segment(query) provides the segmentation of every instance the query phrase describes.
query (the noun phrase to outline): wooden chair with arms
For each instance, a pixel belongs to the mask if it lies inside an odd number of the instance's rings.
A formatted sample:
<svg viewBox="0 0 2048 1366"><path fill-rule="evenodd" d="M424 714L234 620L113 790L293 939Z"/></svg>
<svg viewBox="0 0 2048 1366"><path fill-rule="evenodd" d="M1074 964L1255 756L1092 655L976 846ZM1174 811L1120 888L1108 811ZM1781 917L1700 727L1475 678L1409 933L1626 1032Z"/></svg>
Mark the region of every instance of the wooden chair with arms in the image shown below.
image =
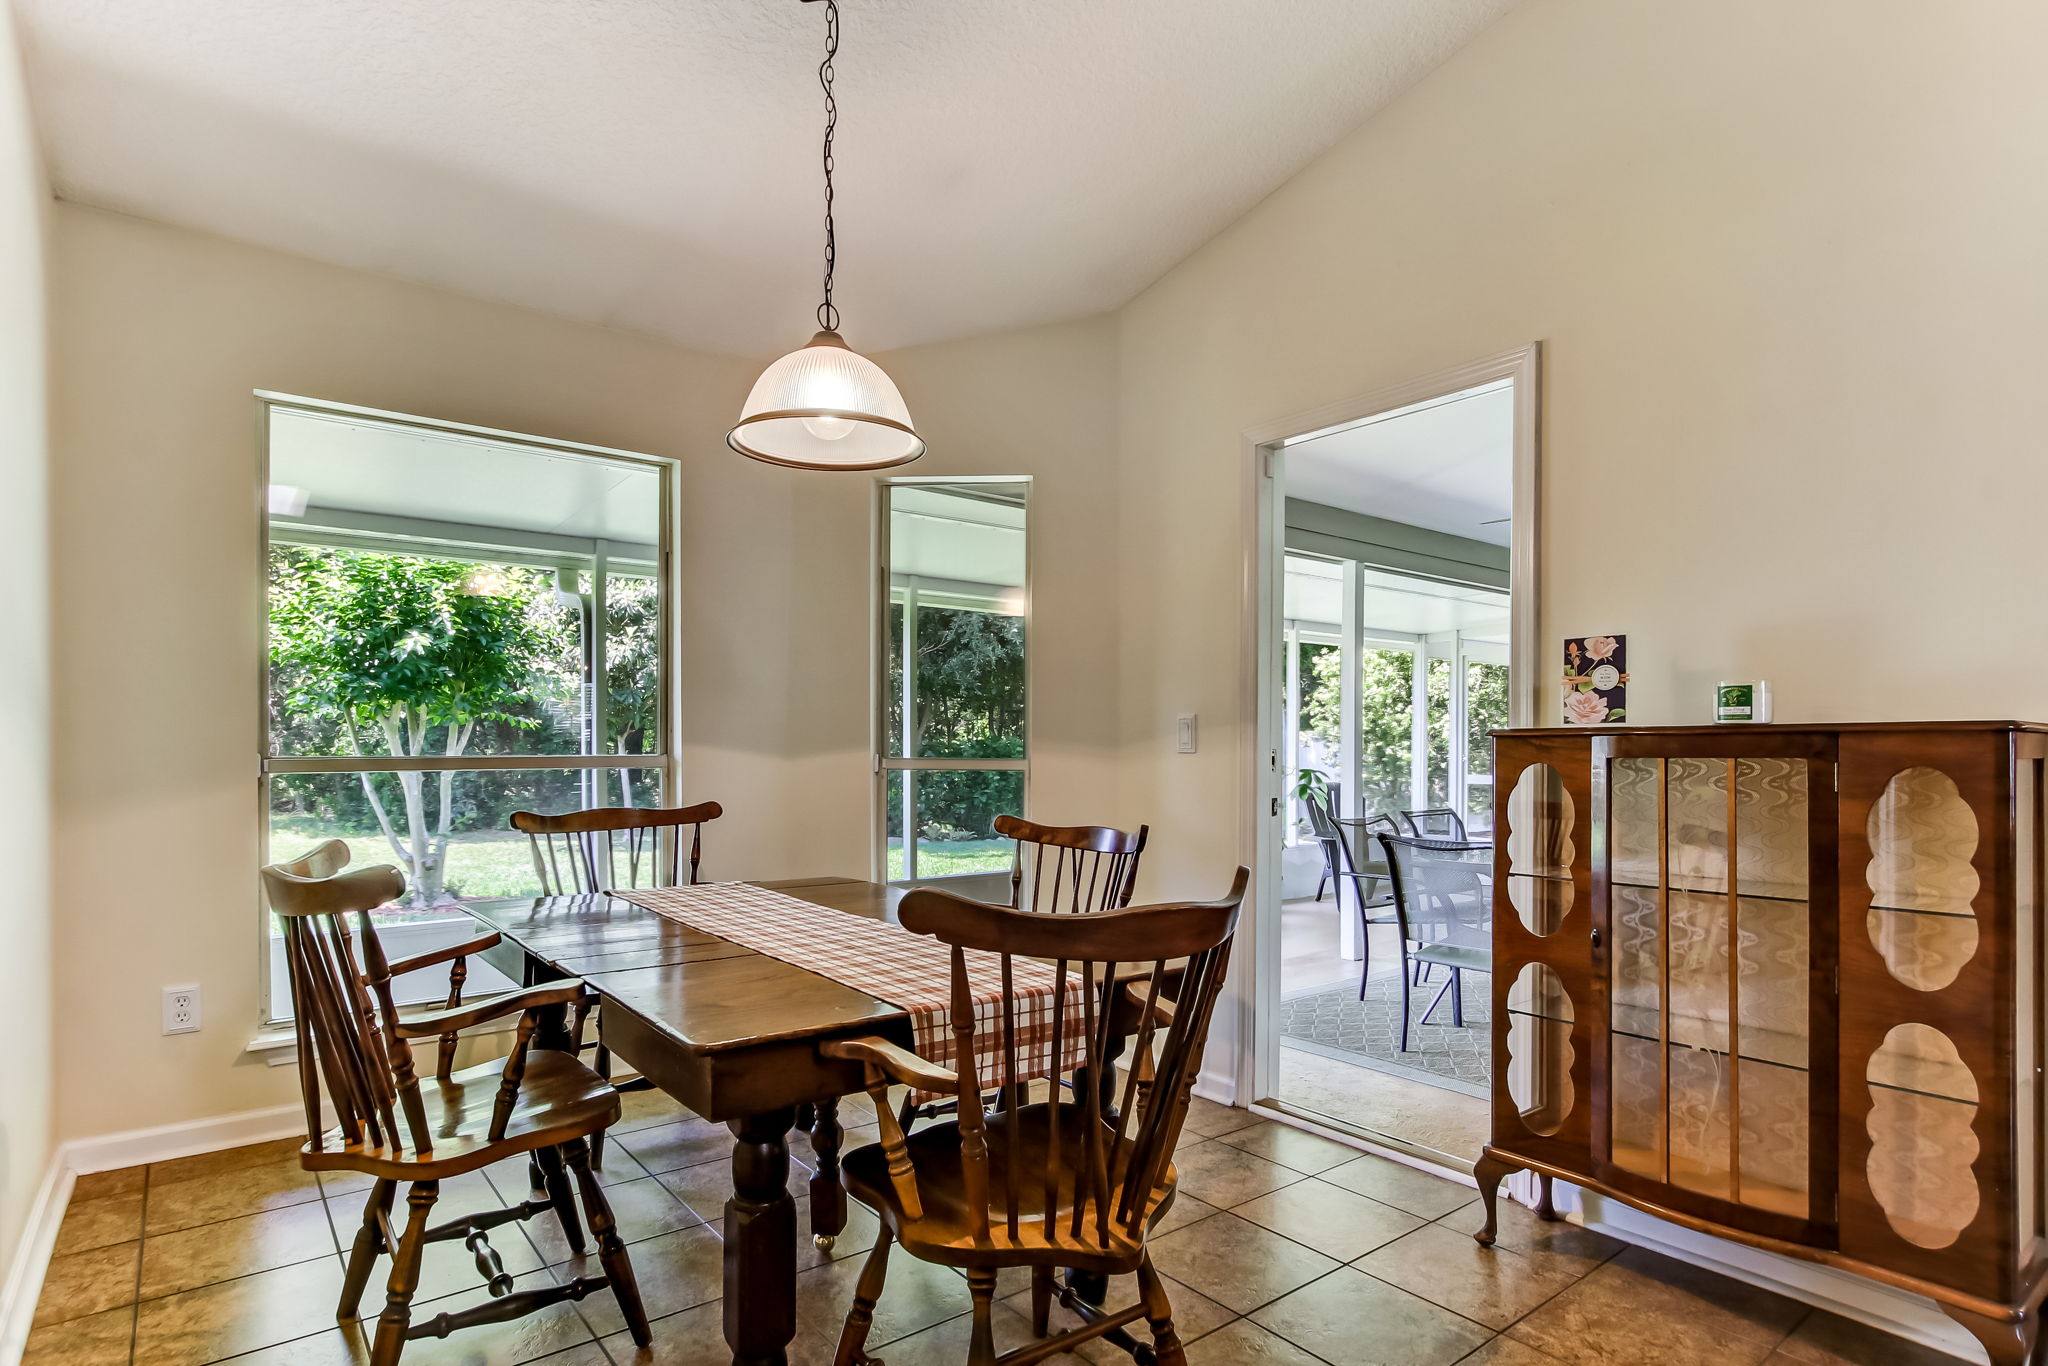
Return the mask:
<svg viewBox="0 0 2048 1366"><path fill-rule="evenodd" d="M407 1018L396 1007L391 982L401 974L464 959L496 944L496 934L393 963L386 959L369 913L403 893L405 880L390 866L346 872L348 846L332 839L297 861L265 867L262 876L271 909L280 919L291 986L308 1138L300 1162L309 1171L355 1171L375 1178L347 1264L337 1317L354 1319L377 1256L388 1253L393 1261L370 1358L372 1366L393 1366L408 1340L511 1319L610 1287L637 1344L649 1344L648 1326L626 1249L590 1165L586 1139L617 1120L617 1093L572 1053L532 1047L543 1009L572 1011L580 1034L585 993L575 979L531 987L477 1005L460 1004L460 967L448 1007ZM553 1210L571 1247L580 1253L586 1242L569 1182L573 1173L604 1274L519 1292L489 1242L488 1229ZM540 1159L548 1198L428 1225L441 1182L526 1151ZM414 1325L409 1320L426 1244L457 1239L471 1252L492 1298ZM465 1028L514 1015L519 1018L511 1055L503 1061L455 1070L453 1040ZM413 1041L441 1040L436 1074L423 1081L414 1070ZM390 1218L398 1184L409 1183L405 1228L400 1235ZM323 1112L322 1091L334 1111L331 1125Z"/></svg>
<svg viewBox="0 0 2048 1366"><path fill-rule="evenodd" d="M877 1211L883 1227L860 1275L834 1366L870 1363L864 1347L895 1243L916 1258L965 1270L973 1303L969 1366L1024 1366L1106 1335L1135 1350L1122 1325L1146 1319L1159 1366L1185 1366L1166 1291L1146 1249L1147 1232L1174 1200L1177 1176L1171 1160L1188 1106L1249 874L1240 868L1228 896L1217 902L1138 906L1069 919L985 905L925 887L908 892L898 909L901 925L952 946L951 1019L956 1048L953 1070L938 1066L880 1038L823 1044L826 1056L860 1061L880 1118L882 1138L845 1156L848 1191ZM1026 1104L1026 1087L1018 1081L1019 1004L1008 986L1016 957L1056 960L1057 984L1050 1010L1052 1057L1064 1055L1070 1002L1079 1016L1080 1065L1108 1069L1115 1006L1128 1003L1138 1019L1135 1047L1114 1109L1098 1087L1050 1088L1051 1100ZM1069 1291L1056 1292L1084 1325L1045 1339L1058 1268L1105 1276L1136 1273L1140 1303L1106 1313ZM999 1269L1031 1267L1033 1329L1041 1340L997 1357L991 1315ZM960 1118L906 1136L884 1101L891 1083L955 1094ZM998 954L1005 991L988 1028L979 1029L965 949ZM1002 1057L997 1105L985 1110L975 1059L993 1049Z"/></svg>
<svg viewBox="0 0 2048 1366"><path fill-rule="evenodd" d="M992 823L996 833L1016 841L1011 878L1011 908L1045 912L1083 913L1128 906L1134 892L1139 864L1150 829L1142 824L1134 834L1108 827L1087 826L1059 827L1041 825L1012 815L1000 815Z"/></svg>
<svg viewBox="0 0 2048 1366"><path fill-rule="evenodd" d="M542 895L593 895L620 887L672 887L680 884L683 865L683 827L688 827L688 885L699 882L703 825L723 815L720 803L709 801L681 808L597 808L554 815L523 811L511 815L511 827L527 835ZM613 1057L601 1037L591 1043L597 1074L610 1081ZM591 1140L592 1163L602 1166L605 1143L602 1132ZM632 1077L618 1085L624 1091L652 1089L644 1078Z"/></svg>

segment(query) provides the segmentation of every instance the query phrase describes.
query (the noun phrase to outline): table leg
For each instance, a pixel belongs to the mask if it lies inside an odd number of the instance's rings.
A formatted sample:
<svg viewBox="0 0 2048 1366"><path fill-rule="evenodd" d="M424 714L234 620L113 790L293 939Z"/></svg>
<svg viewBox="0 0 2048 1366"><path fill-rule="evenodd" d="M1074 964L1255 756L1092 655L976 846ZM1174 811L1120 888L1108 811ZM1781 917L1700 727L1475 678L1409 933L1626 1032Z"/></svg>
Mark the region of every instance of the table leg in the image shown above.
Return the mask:
<svg viewBox="0 0 2048 1366"><path fill-rule="evenodd" d="M1087 1068L1075 1069L1074 1082L1077 1099L1085 1095L1087 1086L1097 1089L1102 1116L1113 1125L1117 1118L1117 1063L1127 1045L1122 1030L1112 1030L1099 1073ZM1064 1272L1065 1283L1072 1292L1087 1303L1100 1307L1107 1295L1108 1277L1070 1268Z"/></svg>
<svg viewBox="0 0 2048 1366"><path fill-rule="evenodd" d="M735 1366L787 1366L786 1347L795 1335L795 1205L787 1190L789 1162L787 1136L794 1119L793 1106L748 1117L729 1124L736 1137L732 1162L734 1193L725 1205L724 1284L724 1329Z"/></svg>
<svg viewBox="0 0 2048 1366"><path fill-rule="evenodd" d="M810 1130L817 1166L809 1184L811 1204L811 1225L814 1242L820 1250L830 1250L845 1227L847 1209L845 1192L840 1177L839 1153L844 1132L838 1117L839 1099L834 1097L815 1102Z"/></svg>

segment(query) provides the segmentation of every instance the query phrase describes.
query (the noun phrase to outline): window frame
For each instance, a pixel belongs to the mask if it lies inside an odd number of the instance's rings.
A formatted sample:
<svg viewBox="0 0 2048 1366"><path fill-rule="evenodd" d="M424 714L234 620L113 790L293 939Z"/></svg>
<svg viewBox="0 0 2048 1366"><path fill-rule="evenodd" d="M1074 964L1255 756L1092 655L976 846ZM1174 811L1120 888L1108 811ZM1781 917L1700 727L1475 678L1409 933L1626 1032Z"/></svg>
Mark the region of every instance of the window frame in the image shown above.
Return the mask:
<svg viewBox="0 0 2048 1366"><path fill-rule="evenodd" d="M907 886L989 877L987 872L916 878L916 838L908 817L915 809L915 772L922 770L953 771L1011 771L1021 773L1022 809L1017 814L1029 818L1030 762L1035 743L1037 689L1033 666L1036 542L1034 507L1036 490L1032 475L886 476L875 480L873 533L875 576L871 600L871 632L872 880L890 885ZM1024 702L1022 759L918 758L893 756L888 753L890 688L888 671L892 653L890 619L894 585L891 564L891 491L900 488L944 488L978 485L1009 485L1023 488L1025 568L1023 576ZM904 878L890 879L888 858L889 784L891 773L904 773ZM906 685L914 678L914 670L905 669Z"/></svg>
<svg viewBox="0 0 2048 1366"><path fill-rule="evenodd" d="M256 789L260 839L267 859L270 833L271 778L277 774L437 772L447 773L515 770L658 771L664 801L675 801L680 776L675 730L681 693L676 653L680 622L673 564L673 536L679 510L677 459L258 389L254 397L257 453L254 501L257 515L258 547L254 591L257 637ZM272 752L270 707L269 568L273 543L269 502L272 414L280 409L412 431L456 434L489 442L648 470L658 478L658 536L653 573L661 605L656 620L657 709L654 752L633 755L573 754L422 756L354 756L284 757ZM274 1000L270 911L258 880L253 889L256 914L261 1027L273 1028L290 1020L289 1002ZM603 621L605 562L600 552L590 562L598 620ZM388 548L365 543L346 548L400 550L404 539L394 535ZM445 919L414 924L444 924L472 918L453 910ZM546 550L534 549L535 562L549 558ZM565 550L553 559L576 558ZM492 548L478 546L479 557Z"/></svg>

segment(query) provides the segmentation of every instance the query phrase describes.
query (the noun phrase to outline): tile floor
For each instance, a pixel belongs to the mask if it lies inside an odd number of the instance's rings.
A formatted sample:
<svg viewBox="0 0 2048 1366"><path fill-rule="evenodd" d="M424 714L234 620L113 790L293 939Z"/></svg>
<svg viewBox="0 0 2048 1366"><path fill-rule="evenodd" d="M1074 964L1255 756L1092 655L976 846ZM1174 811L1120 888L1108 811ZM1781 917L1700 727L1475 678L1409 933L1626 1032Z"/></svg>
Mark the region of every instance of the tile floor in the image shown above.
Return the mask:
<svg viewBox="0 0 2048 1366"><path fill-rule="evenodd" d="M1193 1366L1560 1366L1764 1366L1952 1366L1955 1361L1770 1294L1568 1225L1544 1223L1508 1204L1498 1248L1486 1252L1469 1239L1480 1218L1474 1191L1303 1133L1198 1100L1180 1156L1183 1192L1153 1244ZM366 1359L363 1334L334 1326L343 1241L356 1225L366 1181L300 1172L290 1140L82 1178L61 1231L24 1361L30 1366L192 1366L228 1360L250 1366L346 1366ZM654 1347L636 1352L607 1294L515 1322L410 1345L406 1366L722 1363L720 1212L726 1189L729 1136L650 1093L634 1094L607 1157L605 1178L655 1324ZM898 1255L877 1313L871 1346L893 1366L957 1366L965 1360L968 1296L961 1276ZM824 1366L876 1225L859 1207L829 1259L802 1242L798 1333L791 1366ZM503 1229L495 1242L513 1274L535 1280L573 1274L566 1247L546 1217ZM430 1247L420 1302L435 1313L481 1296L469 1257L455 1243ZM445 1184L442 1212L524 1198L523 1162ZM998 1347L1014 1347L1029 1334L1015 1287L1000 1307ZM791 1189L801 1194L808 1145L797 1143ZM1083 1350L1090 1362L1129 1361L1098 1342ZM850 1143L870 1141L872 1129L854 1128Z"/></svg>

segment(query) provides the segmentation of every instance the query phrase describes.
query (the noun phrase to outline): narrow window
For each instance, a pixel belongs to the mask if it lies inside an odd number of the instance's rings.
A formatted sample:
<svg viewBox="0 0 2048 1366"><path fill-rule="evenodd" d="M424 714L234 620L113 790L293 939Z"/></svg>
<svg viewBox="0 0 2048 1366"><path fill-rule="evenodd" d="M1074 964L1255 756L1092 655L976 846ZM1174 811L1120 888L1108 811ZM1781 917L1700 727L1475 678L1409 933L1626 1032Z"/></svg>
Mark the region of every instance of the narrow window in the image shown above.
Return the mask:
<svg viewBox="0 0 2048 1366"><path fill-rule="evenodd" d="M1028 480L953 480L882 484L882 612L878 690L880 863L892 883L1004 875L1010 867L1010 847L991 827L997 815L1024 813L1027 766L1026 662Z"/></svg>

